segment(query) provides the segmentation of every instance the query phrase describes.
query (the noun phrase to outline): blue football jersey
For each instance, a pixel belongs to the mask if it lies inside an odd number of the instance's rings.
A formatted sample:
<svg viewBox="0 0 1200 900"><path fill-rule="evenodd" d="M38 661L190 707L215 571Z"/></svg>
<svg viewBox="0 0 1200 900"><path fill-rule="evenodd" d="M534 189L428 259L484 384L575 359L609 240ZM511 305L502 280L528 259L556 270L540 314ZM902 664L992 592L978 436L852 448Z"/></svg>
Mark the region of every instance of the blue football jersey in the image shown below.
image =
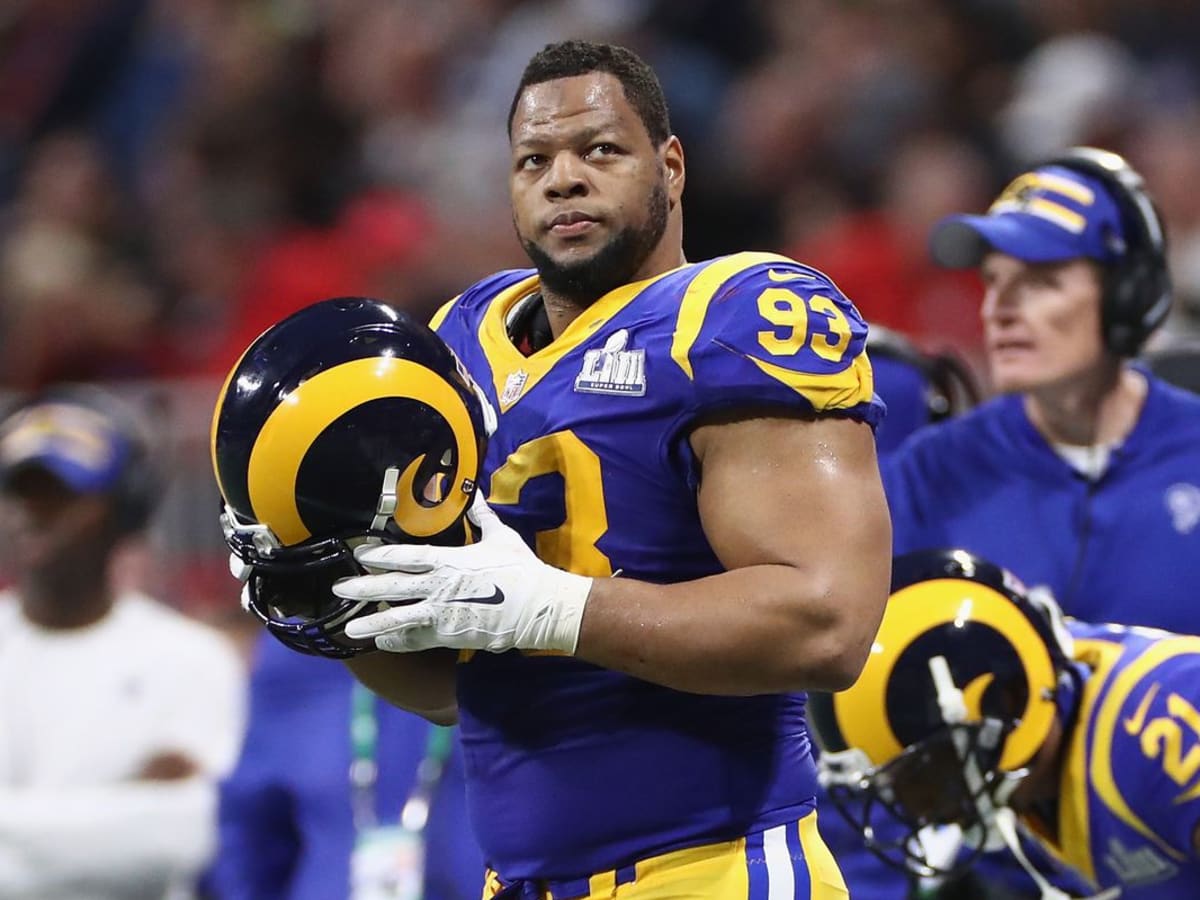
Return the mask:
<svg viewBox="0 0 1200 900"><path fill-rule="evenodd" d="M1056 836L1039 835L1039 843L1055 857L1086 877L1097 888L1121 887L1121 896L1177 900L1196 897L1200 884L1200 861L1192 840L1200 821L1200 637L1179 636L1151 629L1069 623L1076 642L1076 658L1092 670L1081 697L1075 728L1069 739L1062 776Z"/></svg>
<svg viewBox="0 0 1200 900"><path fill-rule="evenodd" d="M494 510L551 564L592 577L625 576L657 583L676 583L723 571L703 532L697 507L698 469L686 436L700 420L726 409L764 407L852 417L874 425L882 414L864 349L866 326L853 306L823 274L779 255L744 253L683 267L616 289L588 308L551 344L525 357L511 341L506 323L539 289L533 270L501 272L473 286L441 310L432 323L497 409L500 425L489 444L481 483ZM472 822L490 863L504 879L575 877L618 867L668 850L726 839L800 818L813 804L815 779L801 694L719 698L679 692L564 656L515 652L464 654L458 677L459 710Z"/></svg>

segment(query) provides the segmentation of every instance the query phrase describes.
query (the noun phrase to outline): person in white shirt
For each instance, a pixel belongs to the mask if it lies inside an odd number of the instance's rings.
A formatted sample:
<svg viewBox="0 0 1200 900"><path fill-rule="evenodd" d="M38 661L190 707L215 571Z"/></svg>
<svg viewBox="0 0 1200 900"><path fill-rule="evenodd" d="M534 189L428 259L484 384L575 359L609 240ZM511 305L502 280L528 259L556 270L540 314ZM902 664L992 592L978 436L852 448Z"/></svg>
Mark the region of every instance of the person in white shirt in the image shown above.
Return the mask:
<svg viewBox="0 0 1200 900"><path fill-rule="evenodd" d="M236 759L244 726L245 680L241 659L222 635L143 594L116 586L109 563L123 542L144 529L161 488L140 421L113 397L85 385L56 388L22 403L0 423L0 555L12 587L0 594L0 897L30 900L124 900L190 896L193 879L214 851L217 784Z"/></svg>

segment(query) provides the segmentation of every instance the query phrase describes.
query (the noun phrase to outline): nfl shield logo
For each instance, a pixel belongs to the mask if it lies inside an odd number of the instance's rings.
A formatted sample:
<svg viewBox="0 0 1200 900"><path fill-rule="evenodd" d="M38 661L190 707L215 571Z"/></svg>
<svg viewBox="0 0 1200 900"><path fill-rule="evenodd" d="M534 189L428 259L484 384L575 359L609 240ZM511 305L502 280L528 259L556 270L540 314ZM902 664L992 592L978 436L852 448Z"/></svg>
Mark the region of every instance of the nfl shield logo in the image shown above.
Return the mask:
<svg viewBox="0 0 1200 900"><path fill-rule="evenodd" d="M528 373L523 370L518 370L508 375L502 392L499 399L502 407L506 409L520 397L528 379Z"/></svg>

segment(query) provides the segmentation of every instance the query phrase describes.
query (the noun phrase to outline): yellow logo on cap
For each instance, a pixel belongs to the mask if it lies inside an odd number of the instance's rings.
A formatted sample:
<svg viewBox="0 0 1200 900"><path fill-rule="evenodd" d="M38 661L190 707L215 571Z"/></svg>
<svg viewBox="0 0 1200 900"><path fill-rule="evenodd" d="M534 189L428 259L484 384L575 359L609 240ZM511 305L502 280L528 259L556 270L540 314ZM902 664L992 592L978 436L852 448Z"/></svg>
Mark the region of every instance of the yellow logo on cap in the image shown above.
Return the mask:
<svg viewBox="0 0 1200 900"><path fill-rule="evenodd" d="M71 405L54 403L33 407L18 414L0 439L0 458L6 464L14 464L49 451L88 470L99 470L111 465L115 451L107 421L102 415L94 411Z"/></svg>
<svg viewBox="0 0 1200 900"><path fill-rule="evenodd" d="M1086 217L1046 195L1057 195L1084 207L1090 207L1095 201L1094 192L1084 185L1052 173L1038 172L1028 172L1019 176L1008 185L987 211L990 216L1010 212L1021 212L1039 217L1074 234L1081 234L1087 226Z"/></svg>

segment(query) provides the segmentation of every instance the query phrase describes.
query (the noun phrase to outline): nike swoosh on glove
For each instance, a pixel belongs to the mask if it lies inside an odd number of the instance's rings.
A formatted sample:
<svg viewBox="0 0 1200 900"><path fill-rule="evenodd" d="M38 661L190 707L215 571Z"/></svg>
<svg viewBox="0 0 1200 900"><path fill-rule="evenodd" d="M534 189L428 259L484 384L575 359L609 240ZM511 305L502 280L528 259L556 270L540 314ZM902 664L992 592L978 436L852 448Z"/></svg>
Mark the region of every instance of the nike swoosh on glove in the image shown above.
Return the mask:
<svg viewBox="0 0 1200 900"><path fill-rule="evenodd" d="M347 637L373 640L381 651L409 652L438 647L504 652L511 649L555 651L573 654L577 646L584 608L594 579L561 570L540 561L515 531L502 523L478 494L467 516L482 531L478 543L462 547L392 544L357 548L355 554L360 563L375 573L338 582L332 592L345 599L375 603L403 604L354 619L344 627Z"/></svg>

